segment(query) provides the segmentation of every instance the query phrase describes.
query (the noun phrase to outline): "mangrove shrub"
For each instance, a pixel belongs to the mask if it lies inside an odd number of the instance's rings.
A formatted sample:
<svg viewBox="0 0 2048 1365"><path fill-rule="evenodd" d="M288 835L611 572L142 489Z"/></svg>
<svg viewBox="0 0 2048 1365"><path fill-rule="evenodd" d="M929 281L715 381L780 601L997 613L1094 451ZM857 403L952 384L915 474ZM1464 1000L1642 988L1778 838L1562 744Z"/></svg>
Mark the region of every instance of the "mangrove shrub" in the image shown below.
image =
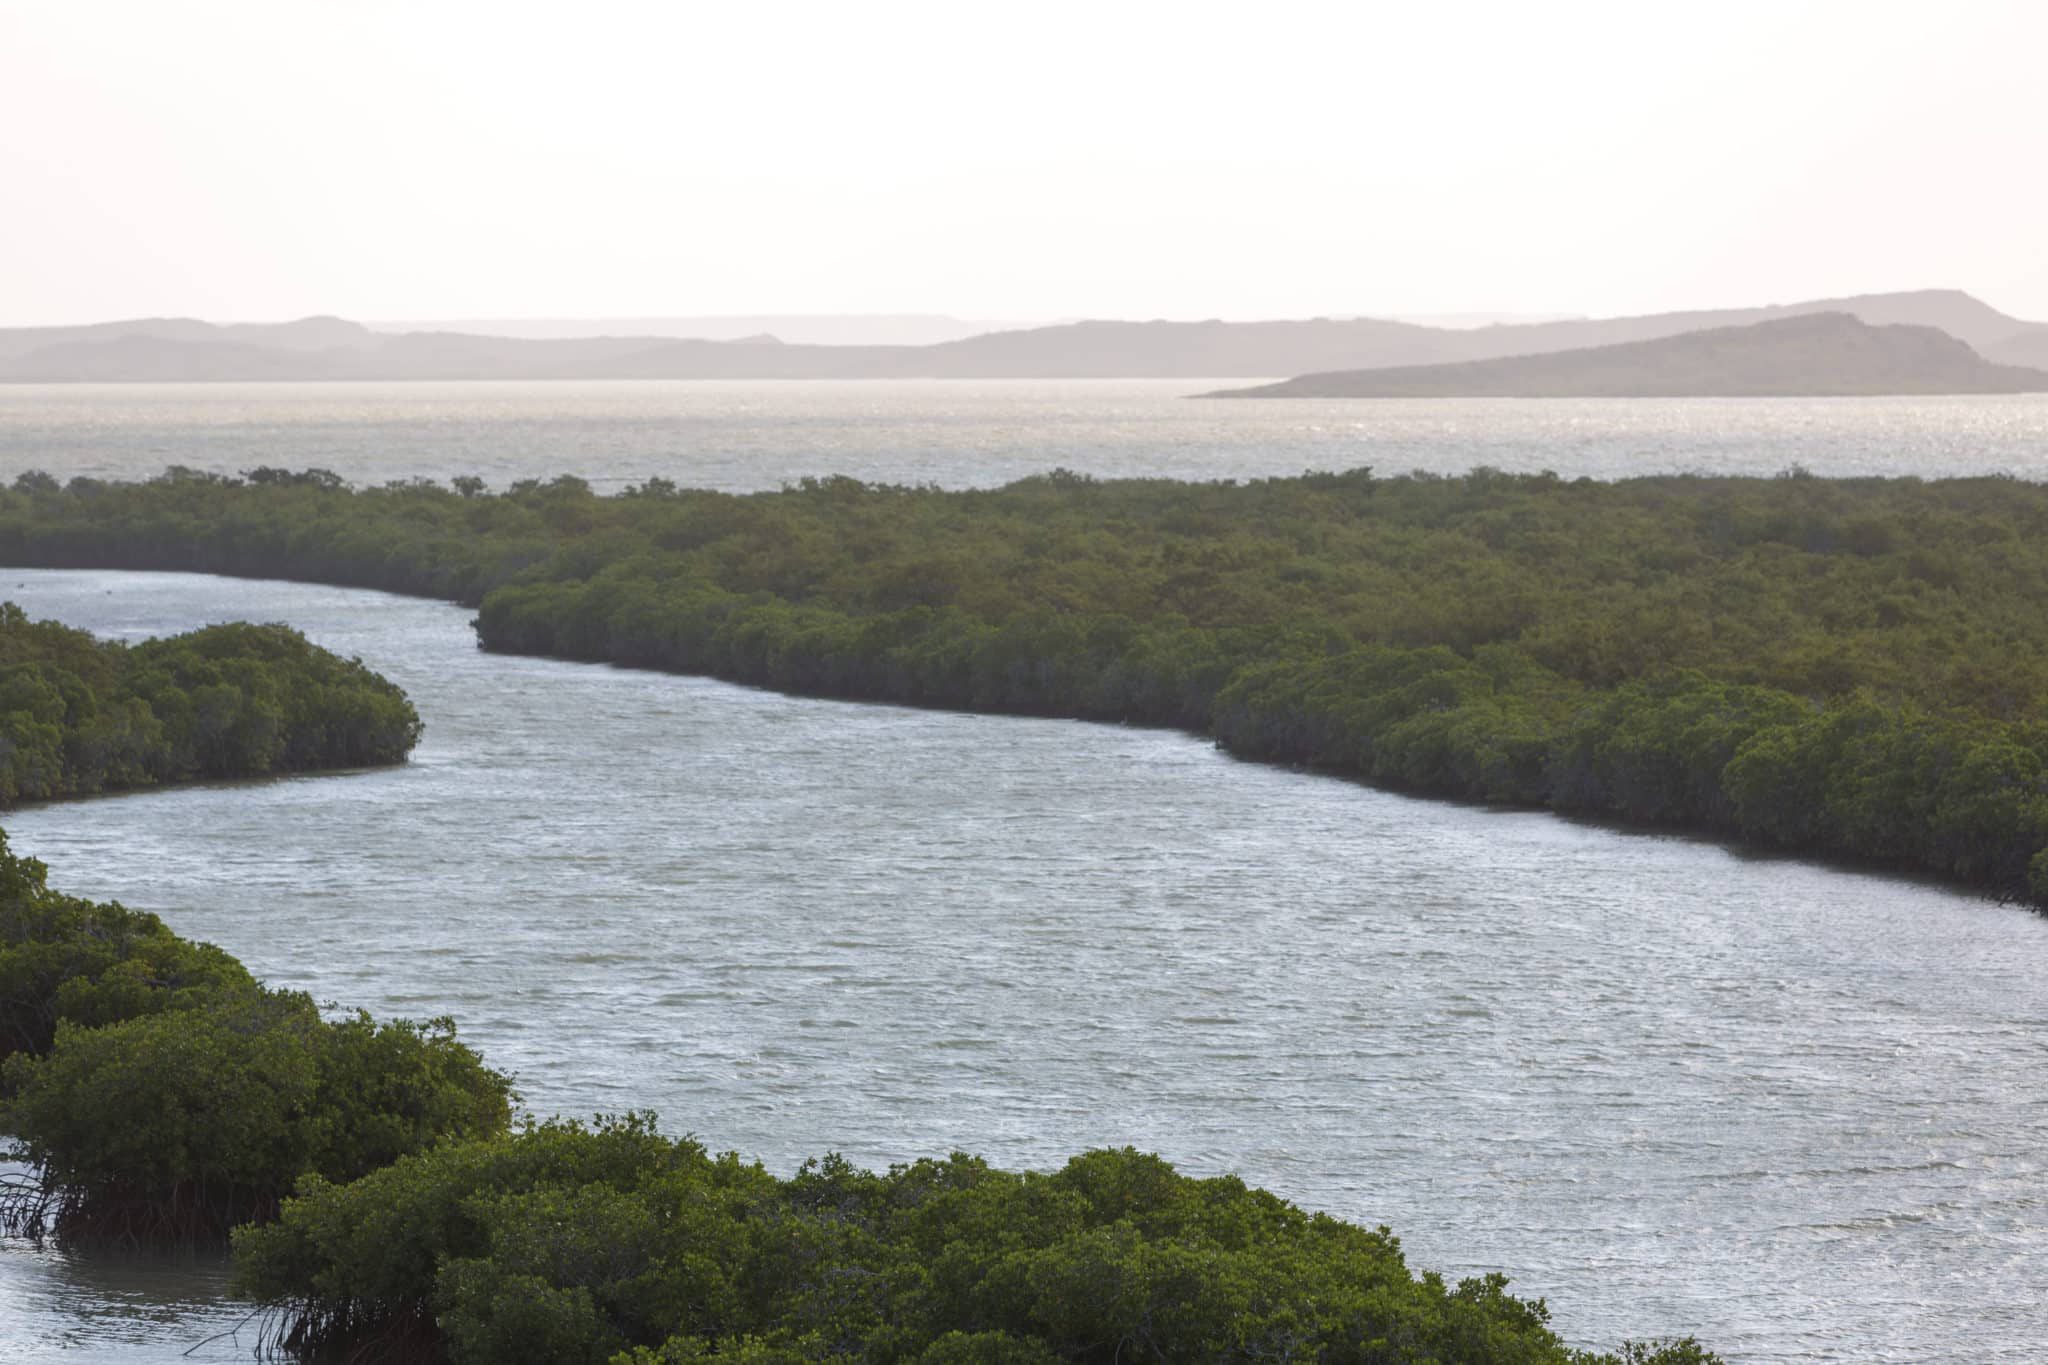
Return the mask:
<svg viewBox="0 0 2048 1365"><path fill-rule="evenodd" d="M834 1157L809 1163L789 1179L656 1133L647 1117L629 1116L589 1126L553 1121L498 1140L442 1146L344 1186L312 1180L273 1223L235 1235L244 1289L278 1310L277 1343L301 1355L338 1351L475 1365L669 1365L682 1362L1130 1362L1324 1361L1608 1365L1626 1359L1663 1365L1703 1365L1714 1358L1691 1342L1630 1348L1627 1357L1571 1351L1551 1332L1544 1303L1513 1297L1499 1275L1456 1283L1410 1272L1393 1235L1305 1212L1233 1178L1189 1179L1158 1158L1127 1150L1088 1151L1051 1175L1004 1172L963 1154L868 1173Z"/></svg>
<svg viewBox="0 0 2048 1365"><path fill-rule="evenodd" d="M54 622L32 622L15 603L0 603L0 805L191 780L232 778L402 762L420 736L420 720L402 690L354 660L342 660L284 625L220 625L131 646L97 639Z"/></svg>

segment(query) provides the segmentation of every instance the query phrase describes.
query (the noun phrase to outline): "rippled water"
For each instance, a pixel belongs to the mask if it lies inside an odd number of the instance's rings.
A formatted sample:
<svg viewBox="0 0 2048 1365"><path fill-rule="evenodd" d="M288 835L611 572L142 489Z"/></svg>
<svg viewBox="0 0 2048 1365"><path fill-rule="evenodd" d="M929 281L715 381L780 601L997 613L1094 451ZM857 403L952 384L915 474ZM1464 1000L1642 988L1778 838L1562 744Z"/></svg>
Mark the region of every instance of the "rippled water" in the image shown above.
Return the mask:
<svg viewBox="0 0 2048 1365"><path fill-rule="evenodd" d="M2048 479L2048 395L1834 399L1189 401L1188 395L1240 380L1205 381L969 381L244 384L0 386L0 481L29 468L104 478L150 477L172 463L228 474L260 465L330 468L357 483L476 474L498 489L517 479L573 473L606 490L660 475L687 486L749 491L810 475L842 474L886 483L989 487L1060 465L1104 477L1251 478L1370 465L1384 472L1461 473L1475 465L1611 479L1642 473L1774 474L1796 463L1828 475L2004 473Z"/></svg>
<svg viewBox="0 0 2048 1365"><path fill-rule="evenodd" d="M1085 1145L1132 1143L1199 1173L1233 1170L1302 1204L1402 1232L1413 1263L1457 1275L1502 1269L1522 1292L1548 1296L1569 1339L1610 1345L1625 1333L1695 1331L1733 1360L2033 1362L2048 1324L2036 1289L2047 1273L2048 920L1939 889L1520 813L1417 801L1228 757L1178 733L801 700L700 680L477 653L460 609L370 593L200 577L0 571L0 596L100 632L133 636L223 619L285 619L401 681L429 723L415 762L396 770L142 794L17 811L5 820L16 850L46 859L61 888L161 911L178 931L224 944L268 980L383 1013L452 1014L543 1114L653 1106L667 1125L783 1169L830 1149L871 1166L962 1147L1009 1166L1051 1167ZM216 1279L0 1251L0 1358L107 1362L161 1359L238 1319ZM194 1358L246 1355L248 1333Z"/></svg>

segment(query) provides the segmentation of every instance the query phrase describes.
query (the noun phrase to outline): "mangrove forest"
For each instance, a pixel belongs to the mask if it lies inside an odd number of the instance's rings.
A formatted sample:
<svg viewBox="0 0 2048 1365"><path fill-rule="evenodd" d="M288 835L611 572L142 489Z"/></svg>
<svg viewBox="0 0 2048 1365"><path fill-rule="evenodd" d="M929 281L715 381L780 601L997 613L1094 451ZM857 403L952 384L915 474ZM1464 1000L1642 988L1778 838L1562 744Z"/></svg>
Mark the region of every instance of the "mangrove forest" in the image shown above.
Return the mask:
<svg viewBox="0 0 2048 1365"><path fill-rule="evenodd" d="M224 624L132 645L102 640L52 621L33 622L12 602L0 602L0 806L195 780L242 778L403 762L419 738L422 722L402 690L354 660L343 660L282 625Z"/></svg>
<svg viewBox="0 0 2048 1365"><path fill-rule="evenodd" d="M994 490L950 491L822 478L751 496L684 490L658 478L604 497L573 476L491 492L474 478L353 489L329 472L254 469L240 479L177 468L142 484L25 475L0 496L0 562L25 566L171 569L308 580L451 598L474 605L483 648L700 673L800 694L1188 728L1245 757L1308 765L1418 793L1538 807L1936 875L2002 897L2048 904L2048 503L2048 488L2010 479L1653 478L1610 483L1497 473L1380 477L1366 469L1246 482L1102 481L1058 470Z"/></svg>

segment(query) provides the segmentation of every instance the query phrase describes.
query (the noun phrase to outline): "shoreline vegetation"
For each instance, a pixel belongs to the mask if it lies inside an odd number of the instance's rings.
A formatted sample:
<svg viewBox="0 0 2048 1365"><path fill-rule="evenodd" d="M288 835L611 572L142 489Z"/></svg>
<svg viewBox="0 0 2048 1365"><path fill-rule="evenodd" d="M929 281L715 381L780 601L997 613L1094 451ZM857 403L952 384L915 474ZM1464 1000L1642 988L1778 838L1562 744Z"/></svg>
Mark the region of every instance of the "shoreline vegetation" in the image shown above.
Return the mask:
<svg viewBox="0 0 2048 1365"><path fill-rule="evenodd" d="M0 811L20 802L61 799L173 784L402 763L418 741L422 722L402 690L354 660L343 660L282 625L221 624L133 645L102 640L52 621L34 622L13 602L0 602Z"/></svg>
<svg viewBox="0 0 2048 1365"><path fill-rule="evenodd" d="M1417 794L1552 810L1934 877L2006 900L2048 906L2048 623L2037 606L2048 583L2048 488L2013 479L1654 478L1607 483L1479 469L1459 478L1350 471L1246 482L1099 481L1061 469L998 489L952 492L825 478L750 496L686 490L658 478L607 498L568 476L491 493L475 478L354 490L326 471L250 470L240 479L177 468L143 484L24 475L0 495L0 562L15 566L179 570L314 581L452 599L474 606L482 648L707 675L803 695L1181 727L1244 757L1307 766Z"/></svg>
<svg viewBox="0 0 2048 1365"><path fill-rule="evenodd" d="M649 1114L510 1125L510 1082L457 1040L451 1021L375 1023L361 1011L328 1021L304 995L266 990L225 952L175 936L154 916L51 892L42 863L12 854L0 834L0 1125L37 1177L0 1189L0 1229L88 1246L233 1240L239 1287L270 1311L263 1347L295 1358L445 1361L455 1365L669 1365L692 1360L777 1365L833 1359L942 1365L1049 1365L1053 1362L1319 1360L1611 1365L1715 1365L1695 1340L1625 1344L1618 1353L1569 1349L1549 1328L1546 1304L1513 1296L1500 1274L1458 1282L1409 1271L1395 1236L1303 1210L1229 1176L1197 1180L1135 1150L1090 1150L1052 1174L1006 1173L959 1152L870 1174L829 1155L784 1178L690 1139L662 1137Z"/></svg>
<svg viewBox="0 0 2048 1365"><path fill-rule="evenodd" d="M241 1222L268 1219L303 1177L350 1181L442 1140L504 1133L511 1119L511 1083L457 1041L451 1020L377 1024L363 1011L328 1020L305 994L266 989L229 953L176 935L154 915L53 892L43 863L13 854L0 831L0 1130L14 1139L8 1155L34 1171L0 1189L0 1232L91 1247L218 1244Z"/></svg>

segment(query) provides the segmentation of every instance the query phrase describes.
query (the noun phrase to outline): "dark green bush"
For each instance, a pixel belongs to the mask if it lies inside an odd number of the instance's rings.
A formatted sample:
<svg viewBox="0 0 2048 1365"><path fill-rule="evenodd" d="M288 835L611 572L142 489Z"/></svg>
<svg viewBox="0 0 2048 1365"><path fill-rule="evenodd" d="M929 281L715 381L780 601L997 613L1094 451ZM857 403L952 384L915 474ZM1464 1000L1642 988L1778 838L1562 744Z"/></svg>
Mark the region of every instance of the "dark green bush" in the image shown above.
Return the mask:
<svg viewBox="0 0 2048 1365"><path fill-rule="evenodd" d="M443 1139L483 1136L503 1131L509 1119L508 1082L455 1040L452 1024L373 1023L364 1015L329 1024L306 996L247 988L214 993L201 1009L167 1010L93 1028L61 1023L47 1055L16 1054L4 1066L10 1097L0 1105L0 1128L16 1138L16 1156L37 1168L56 1232L76 1240L218 1240L239 1222L268 1217L302 1176L348 1181Z"/></svg>
<svg viewBox="0 0 2048 1365"><path fill-rule="evenodd" d="M302 1175L347 1181L444 1140L502 1133L509 1122L509 1082L457 1041L450 1021L375 1023L361 1012L328 1022L304 995L265 991L230 955L172 935L155 917L52 893L41 863L13 855L0 831L0 1131L15 1138L12 1155L35 1168L35 1183L11 1186L0 1204L0 1226L34 1236L50 1228L76 1241L220 1240L238 1221L269 1216Z"/></svg>
<svg viewBox="0 0 2048 1365"><path fill-rule="evenodd" d="M1610 1362L1621 1358L1568 1351L1549 1329L1543 1304L1514 1298L1498 1276L1448 1286L1436 1276L1411 1274L1392 1235L1310 1215L1232 1178L1191 1180L1158 1159L1129 1151L1090 1151L1051 1176L1004 1173L961 1154L869 1174L834 1158L808 1165L790 1180L654 1133L648 1120L634 1116L589 1127L556 1121L491 1141L442 1146L344 1186L312 1181L274 1223L236 1234L237 1261L246 1290L280 1310L279 1343L296 1352L407 1350L456 1365L856 1360L1009 1365L1121 1361ZM1690 1342L1631 1356L1664 1365L1713 1360Z"/></svg>
<svg viewBox="0 0 2048 1365"><path fill-rule="evenodd" d="M174 782L401 762L418 741L421 721L401 690L356 662L339 659L285 626L221 625L129 647L48 622L31 622L13 603L0 603L0 805Z"/></svg>
<svg viewBox="0 0 2048 1365"><path fill-rule="evenodd" d="M116 903L99 904L49 890L42 863L14 855L0 830L0 1063L16 1051L39 1055L50 1050L60 1021L80 1026L109 1024L162 1010L198 1006L224 992L253 989L255 984L239 962L215 947L186 940L170 932L155 915L128 910Z"/></svg>

